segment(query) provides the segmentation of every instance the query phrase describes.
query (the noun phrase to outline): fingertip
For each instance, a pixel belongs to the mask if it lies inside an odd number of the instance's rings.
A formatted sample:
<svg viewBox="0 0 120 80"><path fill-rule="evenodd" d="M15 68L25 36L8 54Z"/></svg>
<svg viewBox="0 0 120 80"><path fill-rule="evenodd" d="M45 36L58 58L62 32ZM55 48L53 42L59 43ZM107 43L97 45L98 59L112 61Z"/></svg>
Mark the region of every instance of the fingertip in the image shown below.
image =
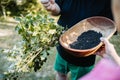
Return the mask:
<svg viewBox="0 0 120 80"><path fill-rule="evenodd" d="M103 41L103 37L101 37L100 40Z"/></svg>
<svg viewBox="0 0 120 80"><path fill-rule="evenodd" d="M102 37L100 39L101 41L105 41L106 38Z"/></svg>

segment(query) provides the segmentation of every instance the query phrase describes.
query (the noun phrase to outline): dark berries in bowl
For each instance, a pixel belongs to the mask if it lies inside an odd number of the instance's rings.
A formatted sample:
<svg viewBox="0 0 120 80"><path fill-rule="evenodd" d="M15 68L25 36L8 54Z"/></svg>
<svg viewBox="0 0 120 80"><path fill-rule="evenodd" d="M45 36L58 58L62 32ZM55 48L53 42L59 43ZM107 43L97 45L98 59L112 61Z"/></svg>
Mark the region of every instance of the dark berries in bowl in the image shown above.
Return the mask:
<svg viewBox="0 0 120 80"><path fill-rule="evenodd" d="M87 30L89 31L83 32L79 37L78 35L77 41L76 41L71 44L70 45L71 48L76 49L82 49L80 50L88 49L92 48L96 46L100 43L100 37L102 37L102 35L99 31L99 33L93 30Z"/></svg>

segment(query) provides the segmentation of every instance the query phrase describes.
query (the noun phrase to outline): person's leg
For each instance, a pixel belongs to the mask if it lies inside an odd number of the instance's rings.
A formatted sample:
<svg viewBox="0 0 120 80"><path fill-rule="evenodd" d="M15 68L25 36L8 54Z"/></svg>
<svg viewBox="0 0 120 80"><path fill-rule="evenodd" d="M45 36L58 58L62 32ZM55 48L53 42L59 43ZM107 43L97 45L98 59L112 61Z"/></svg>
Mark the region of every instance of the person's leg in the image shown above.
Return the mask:
<svg viewBox="0 0 120 80"><path fill-rule="evenodd" d="M62 74L64 73L57 72L56 75L56 80L69 80L67 78L67 74Z"/></svg>
<svg viewBox="0 0 120 80"><path fill-rule="evenodd" d="M69 71L67 64L69 64L57 53L55 62L54 67L54 68L56 71L56 80L67 80L67 74Z"/></svg>
<svg viewBox="0 0 120 80"><path fill-rule="evenodd" d="M89 67L83 67L77 66L70 64L69 65L69 66L71 74L71 79L73 80L77 80L81 77L85 75L90 72L93 68L94 66L93 65Z"/></svg>

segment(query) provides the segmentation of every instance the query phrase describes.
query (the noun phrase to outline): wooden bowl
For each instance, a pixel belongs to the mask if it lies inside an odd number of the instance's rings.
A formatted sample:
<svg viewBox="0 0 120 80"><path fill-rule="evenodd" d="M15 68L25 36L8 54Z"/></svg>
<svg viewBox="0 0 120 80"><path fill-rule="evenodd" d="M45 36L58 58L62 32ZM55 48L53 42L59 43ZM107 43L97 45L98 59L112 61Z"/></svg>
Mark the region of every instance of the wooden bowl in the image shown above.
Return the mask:
<svg viewBox="0 0 120 80"><path fill-rule="evenodd" d="M112 37L112 35L116 32L116 28L113 21L112 20L105 17L99 16L93 16L95 17L90 17L83 20L79 22L66 31L60 36L59 41L62 46L66 51L75 56L79 57L83 57L91 55L95 53L103 44L101 41L97 46L96 46L92 48L83 50L78 49L74 49L69 46L69 44L70 44L76 41L78 37L79 36L84 32L88 31L89 30L93 30L97 32L100 32L103 36L104 37L108 39Z"/></svg>

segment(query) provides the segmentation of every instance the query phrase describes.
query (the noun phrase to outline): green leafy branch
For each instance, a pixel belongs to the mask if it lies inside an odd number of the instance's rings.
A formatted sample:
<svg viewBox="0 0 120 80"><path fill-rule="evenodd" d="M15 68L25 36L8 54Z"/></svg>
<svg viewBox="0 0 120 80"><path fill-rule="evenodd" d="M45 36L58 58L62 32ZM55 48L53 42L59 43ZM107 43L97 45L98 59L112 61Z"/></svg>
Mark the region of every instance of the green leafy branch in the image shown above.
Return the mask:
<svg viewBox="0 0 120 80"><path fill-rule="evenodd" d="M17 17L16 20L18 20L18 24L15 29L18 33L19 34L21 35L22 39L21 43L20 48L16 47L16 50L12 50L12 51L9 56L10 56L17 59L17 63L16 61L15 66L16 71L21 72L25 72L36 71L40 69L43 64L47 59L47 56L51 53L49 53L51 48L55 46L58 42L59 37L61 34L63 30L63 27L56 24L55 20L48 15L45 11L41 11L36 14L35 13L31 13L25 16Z"/></svg>

